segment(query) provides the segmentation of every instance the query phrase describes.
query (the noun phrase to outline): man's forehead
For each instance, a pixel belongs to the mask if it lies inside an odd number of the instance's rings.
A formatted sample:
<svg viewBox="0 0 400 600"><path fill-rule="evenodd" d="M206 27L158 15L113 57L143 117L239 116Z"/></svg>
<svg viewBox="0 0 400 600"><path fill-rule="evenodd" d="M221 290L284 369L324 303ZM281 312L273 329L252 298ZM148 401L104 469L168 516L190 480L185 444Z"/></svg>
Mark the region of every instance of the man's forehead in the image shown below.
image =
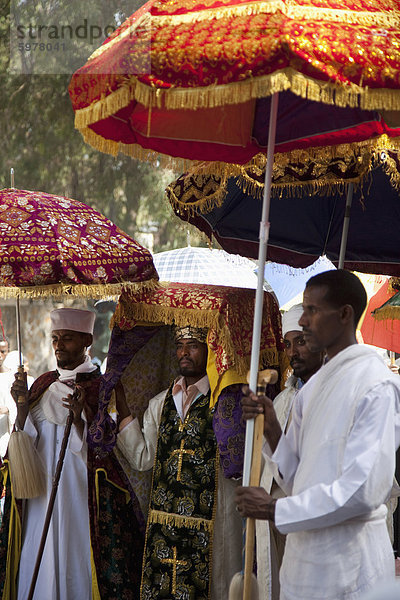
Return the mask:
<svg viewBox="0 0 400 600"><path fill-rule="evenodd" d="M51 334L56 336L60 336L79 335L84 335L84 332L80 332L73 330L61 329L63 330L52 330Z"/></svg>
<svg viewBox="0 0 400 600"><path fill-rule="evenodd" d="M328 291L327 285L313 285L305 288L303 295L303 306L312 303L319 302L323 302Z"/></svg>
<svg viewBox="0 0 400 600"><path fill-rule="evenodd" d="M289 341L292 339L302 338L303 337L303 333L302 330L291 330L287 332L286 332L283 339L287 341Z"/></svg>

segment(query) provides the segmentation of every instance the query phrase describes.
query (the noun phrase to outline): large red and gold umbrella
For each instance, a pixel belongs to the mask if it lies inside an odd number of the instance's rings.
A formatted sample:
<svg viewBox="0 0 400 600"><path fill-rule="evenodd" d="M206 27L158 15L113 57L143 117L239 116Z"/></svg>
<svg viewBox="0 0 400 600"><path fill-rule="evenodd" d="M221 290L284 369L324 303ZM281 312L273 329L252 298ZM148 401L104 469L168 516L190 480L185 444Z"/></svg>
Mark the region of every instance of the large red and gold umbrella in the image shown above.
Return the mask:
<svg viewBox="0 0 400 600"><path fill-rule="evenodd" d="M69 90L76 116L76 126L82 133L86 141L103 152L114 154L121 152L141 158L149 158L156 153L192 160L220 161L244 164L266 148L270 96L281 91L275 152L282 153L302 149L330 147L332 155L345 150L338 145L352 143L376 145L383 136L394 140L400 133L388 123L397 123L392 114L386 112L386 123L376 111L396 111L400 109L400 0L280 0L244 2L239 0L157 0L149 2L125 21L72 77Z"/></svg>
<svg viewBox="0 0 400 600"><path fill-rule="evenodd" d="M68 295L94 298L120 294L122 290L157 286L158 276L154 266L151 253L104 216L87 205L72 199L42 192L13 189L0 190L0 297L38 297Z"/></svg>

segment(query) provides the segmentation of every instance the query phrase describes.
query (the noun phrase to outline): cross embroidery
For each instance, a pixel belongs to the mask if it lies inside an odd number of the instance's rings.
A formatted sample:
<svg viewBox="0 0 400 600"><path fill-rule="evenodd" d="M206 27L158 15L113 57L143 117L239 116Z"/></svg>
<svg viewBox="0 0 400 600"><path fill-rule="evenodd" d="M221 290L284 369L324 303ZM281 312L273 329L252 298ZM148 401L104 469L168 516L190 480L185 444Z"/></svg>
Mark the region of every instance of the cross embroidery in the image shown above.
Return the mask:
<svg viewBox="0 0 400 600"><path fill-rule="evenodd" d="M164 563L171 564L173 570L172 575L172 594L176 594L177 567L178 566L186 566L188 561L184 560L177 560L177 549L178 548L174 547L172 548L173 552L173 558L163 559L161 559L161 562Z"/></svg>
<svg viewBox="0 0 400 600"><path fill-rule="evenodd" d="M177 481L181 481L181 474L183 458L183 454L187 454L192 456L196 453L192 450L185 450L184 448L185 440L183 439L182 438L179 450L175 450L172 452L172 456L178 454L178 462L177 477Z"/></svg>

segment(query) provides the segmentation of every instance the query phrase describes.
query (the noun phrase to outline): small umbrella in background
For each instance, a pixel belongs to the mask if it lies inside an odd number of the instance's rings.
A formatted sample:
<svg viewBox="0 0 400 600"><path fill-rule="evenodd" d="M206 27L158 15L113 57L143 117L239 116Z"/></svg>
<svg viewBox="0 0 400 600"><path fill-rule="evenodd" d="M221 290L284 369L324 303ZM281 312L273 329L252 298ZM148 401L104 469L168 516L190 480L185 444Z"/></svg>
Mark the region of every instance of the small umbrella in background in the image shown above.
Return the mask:
<svg viewBox="0 0 400 600"><path fill-rule="evenodd" d="M157 284L158 277L152 259L151 253L127 235L107 218L87 205L72 199L41 192L12 189L0 189L0 298L17 298L17 326L18 350L21 351L21 336L19 312L19 298L55 297L64 295L97 298L109 295L117 295L124 289L153 286Z"/></svg>
<svg viewBox="0 0 400 600"><path fill-rule="evenodd" d="M153 255L153 261L161 281L229 286L241 288L256 289L257 285L256 263L242 256L228 253L223 250L200 247L187 246L187 247L158 253Z"/></svg>
<svg viewBox="0 0 400 600"><path fill-rule="evenodd" d="M313 264L308 267L303 269L291 267L287 265L271 262L266 263L264 272L265 278L269 282L277 297L280 308L287 309L291 306L287 304L301 302L301 296L304 290L305 285L309 278L321 272L334 269L336 268L330 260L325 256L320 256Z"/></svg>
<svg viewBox="0 0 400 600"><path fill-rule="evenodd" d="M381 284L379 288L373 296L369 300L360 328L361 335L364 343L368 344L394 352L400 352L400 320L397 320L395 316L396 307L391 305L393 299L396 302L395 298L399 295L392 286L391 280L387 278Z"/></svg>

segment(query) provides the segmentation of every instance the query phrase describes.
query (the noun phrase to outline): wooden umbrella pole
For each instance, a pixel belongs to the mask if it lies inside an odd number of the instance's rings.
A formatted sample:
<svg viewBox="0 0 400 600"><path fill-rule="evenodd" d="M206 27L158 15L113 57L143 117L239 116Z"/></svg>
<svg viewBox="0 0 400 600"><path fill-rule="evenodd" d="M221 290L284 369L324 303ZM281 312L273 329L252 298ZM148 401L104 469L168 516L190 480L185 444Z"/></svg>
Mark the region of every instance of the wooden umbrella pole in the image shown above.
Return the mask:
<svg viewBox="0 0 400 600"><path fill-rule="evenodd" d="M246 518L246 525L245 554L244 569L243 600L251 600L253 567L254 561L255 522L255 518ZM259 486L261 473L261 464L263 440L264 426L264 415L260 414L255 418L253 442L253 454L250 477L250 486Z"/></svg>
<svg viewBox="0 0 400 600"><path fill-rule="evenodd" d="M59 456L53 481L52 488L47 510L41 538L31 583L27 600L32 600L38 576L44 549L49 527L54 505L63 464L67 445L70 434L74 416L72 410L70 410L67 419Z"/></svg>

